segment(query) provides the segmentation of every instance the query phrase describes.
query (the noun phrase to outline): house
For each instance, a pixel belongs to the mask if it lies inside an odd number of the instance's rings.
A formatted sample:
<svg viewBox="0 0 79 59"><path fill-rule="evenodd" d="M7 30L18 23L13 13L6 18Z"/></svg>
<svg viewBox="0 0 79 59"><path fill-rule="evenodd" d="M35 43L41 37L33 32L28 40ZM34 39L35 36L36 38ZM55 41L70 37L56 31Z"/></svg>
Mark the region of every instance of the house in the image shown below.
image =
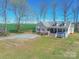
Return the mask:
<svg viewBox="0 0 79 59"><path fill-rule="evenodd" d="M54 35L56 37L68 37L70 33L71 34L74 33L74 24L73 24L69 22L63 23L65 22L39 22L38 24L37 22L36 31L37 33L50 35Z"/></svg>
<svg viewBox="0 0 79 59"><path fill-rule="evenodd" d="M75 24L75 26L76 28L77 26L76 31L79 32L79 23Z"/></svg>

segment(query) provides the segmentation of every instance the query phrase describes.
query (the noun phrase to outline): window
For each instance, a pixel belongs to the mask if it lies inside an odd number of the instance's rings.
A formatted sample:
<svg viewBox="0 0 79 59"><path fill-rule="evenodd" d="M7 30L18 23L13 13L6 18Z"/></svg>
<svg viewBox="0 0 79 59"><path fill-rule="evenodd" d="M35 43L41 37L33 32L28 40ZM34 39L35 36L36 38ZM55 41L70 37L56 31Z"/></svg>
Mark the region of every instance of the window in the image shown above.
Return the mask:
<svg viewBox="0 0 79 59"><path fill-rule="evenodd" d="M37 30L40 31L39 27Z"/></svg>
<svg viewBox="0 0 79 59"><path fill-rule="evenodd" d="M63 32L62 29L58 29L58 32Z"/></svg>
<svg viewBox="0 0 79 59"><path fill-rule="evenodd" d="M50 29L47 29L47 31L50 31Z"/></svg>
<svg viewBox="0 0 79 59"><path fill-rule="evenodd" d="M50 31L52 33L56 33L57 29L56 31L56 28L51 28Z"/></svg>
<svg viewBox="0 0 79 59"><path fill-rule="evenodd" d="M65 29L58 29L58 32L65 32Z"/></svg>
<svg viewBox="0 0 79 59"><path fill-rule="evenodd" d="M42 29L42 31L45 31L45 29Z"/></svg>

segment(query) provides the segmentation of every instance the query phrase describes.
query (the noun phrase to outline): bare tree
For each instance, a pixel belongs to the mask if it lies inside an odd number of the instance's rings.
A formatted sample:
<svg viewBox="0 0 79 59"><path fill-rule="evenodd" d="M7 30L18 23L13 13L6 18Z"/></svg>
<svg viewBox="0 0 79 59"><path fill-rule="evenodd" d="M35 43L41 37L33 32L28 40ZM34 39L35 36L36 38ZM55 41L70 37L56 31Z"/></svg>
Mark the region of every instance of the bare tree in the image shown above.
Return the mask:
<svg viewBox="0 0 79 59"><path fill-rule="evenodd" d="M64 22L67 22L67 19L68 15L67 15L70 8L72 4L72 0L68 1L70 0L64 0L62 3L64 16Z"/></svg>
<svg viewBox="0 0 79 59"><path fill-rule="evenodd" d="M76 7L76 24L78 22L79 12L79 0L77 0Z"/></svg>
<svg viewBox="0 0 79 59"><path fill-rule="evenodd" d="M8 32L7 31L7 12L8 8L7 10L8 6L8 1L10 0L3 0L2 3L2 16L4 20L4 33Z"/></svg>
<svg viewBox="0 0 79 59"><path fill-rule="evenodd" d="M42 20L45 21L45 19L47 11L47 3L46 5L45 1L41 1L40 6L40 19L44 19Z"/></svg>
<svg viewBox="0 0 79 59"><path fill-rule="evenodd" d="M79 3L78 5L79 0L77 0L77 3L73 5L72 10L74 19L73 17L73 21L75 26L75 31L77 31L77 27L79 15Z"/></svg>
<svg viewBox="0 0 79 59"><path fill-rule="evenodd" d="M72 8L73 17L73 21L75 24L76 20L76 8Z"/></svg>
<svg viewBox="0 0 79 59"><path fill-rule="evenodd" d="M55 0L52 0L52 4L53 16L53 20L55 23L56 19L56 9L57 5Z"/></svg>
<svg viewBox="0 0 79 59"><path fill-rule="evenodd" d="M26 5L26 0L11 0L12 8L13 6L13 11L15 15L16 19L16 28L17 32L19 32L21 28L20 27L21 23L23 16L24 18L27 10L25 9L27 8Z"/></svg>

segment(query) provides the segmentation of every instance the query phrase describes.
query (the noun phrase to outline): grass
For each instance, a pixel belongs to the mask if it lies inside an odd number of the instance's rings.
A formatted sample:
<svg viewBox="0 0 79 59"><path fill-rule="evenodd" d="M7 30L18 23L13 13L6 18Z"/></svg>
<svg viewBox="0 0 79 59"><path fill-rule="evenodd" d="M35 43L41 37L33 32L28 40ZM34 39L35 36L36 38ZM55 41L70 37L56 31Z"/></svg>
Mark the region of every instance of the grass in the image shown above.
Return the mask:
<svg viewBox="0 0 79 59"><path fill-rule="evenodd" d="M36 25L34 24L22 24L21 27L21 31L29 31L30 30L34 32L35 30ZM16 25L14 24L7 24L8 31L11 32L16 32Z"/></svg>
<svg viewBox="0 0 79 59"><path fill-rule="evenodd" d="M58 38L45 36L41 36L41 38L39 38L36 40L0 40L0 59L79 59L79 33L75 33L71 35L67 38ZM34 31L35 30L35 26L37 25L33 24L23 24L25 25L21 25L21 30L26 31ZM7 27L9 32L15 32L16 28L15 24L8 24ZM75 53L75 57L74 55Z"/></svg>
<svg viewBox="0 0 79 59"><path fill-rule="evenodd" d="M79 45L77 44L75 44L75 42L79 42L79 34L77 33L70 35L68 38L64 39L51 37L43 36L42 37L37 39L38 40L26 40L28 41L24 40L11 40L13 41L9 40L4 40L0 41L0 59L79 59ZM76 57L70 56L73 54L71 53L69 52L71 51L76 53ZM66 56L63 55L66 54L67 50L69 53L71 54L69 54ZM75 49L76 48L78 49Z"/></svg>

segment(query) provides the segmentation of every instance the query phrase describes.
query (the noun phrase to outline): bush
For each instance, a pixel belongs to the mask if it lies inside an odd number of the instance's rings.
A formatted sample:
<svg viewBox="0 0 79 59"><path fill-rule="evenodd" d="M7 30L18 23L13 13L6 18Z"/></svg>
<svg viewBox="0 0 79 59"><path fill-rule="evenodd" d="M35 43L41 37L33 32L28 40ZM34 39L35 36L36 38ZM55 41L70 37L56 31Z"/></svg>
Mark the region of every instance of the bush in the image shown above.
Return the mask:
<svg viewBox="0 0 79 59"><path fill-rule="evenodd" d="M0 32L0 36L8 36L9 34L9 32L4 33L6 32L2 32L1 34Z"/></svg>

